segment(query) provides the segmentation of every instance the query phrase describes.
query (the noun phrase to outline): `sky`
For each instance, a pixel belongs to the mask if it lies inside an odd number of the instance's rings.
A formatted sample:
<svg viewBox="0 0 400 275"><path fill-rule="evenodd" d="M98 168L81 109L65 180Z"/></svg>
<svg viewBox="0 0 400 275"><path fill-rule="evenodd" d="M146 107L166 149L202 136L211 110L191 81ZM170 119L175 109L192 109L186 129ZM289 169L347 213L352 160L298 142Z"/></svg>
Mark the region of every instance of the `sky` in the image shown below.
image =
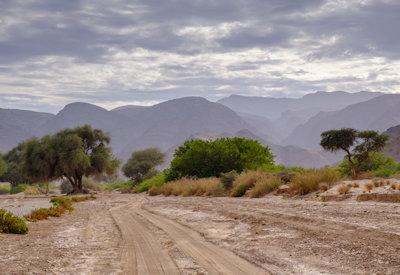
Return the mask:
<svg viewBox="0 0 400 275"><path fill-rule="evenodd" d="M400 0L125 0L0 0L0 107L56 112L68 103L79 101L93 103L109 109L126 104L151 105L173 98L188 96L200 96L214 100L234 94L254 96L298 97L310 92L339 90L353 92L362 90L392 93L400 92Z"/></svg>

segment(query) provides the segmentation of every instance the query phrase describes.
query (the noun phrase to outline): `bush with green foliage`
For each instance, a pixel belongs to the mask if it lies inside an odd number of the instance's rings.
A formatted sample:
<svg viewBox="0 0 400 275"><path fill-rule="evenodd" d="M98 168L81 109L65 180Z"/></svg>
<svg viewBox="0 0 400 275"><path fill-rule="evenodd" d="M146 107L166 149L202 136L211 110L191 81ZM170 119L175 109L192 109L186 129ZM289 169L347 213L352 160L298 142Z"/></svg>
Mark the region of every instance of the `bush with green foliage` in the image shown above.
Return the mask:
<svg viewBox="0 0 400 275"><path fill-rule="evenodd" d="M20 184L28 184L32 183L31 179L24 173L23 169L23 153L25 149L25 143L21 143L10 151L5 155L3 157L7 165L7 171L0 177L0 181L7 182L14 186Z"/></svg>
<svg viewBox="0 0 400 275"><path fill-rule="evenodd" d="M0 184L0 195L10 194L11 188L11 186L7 184Z"/></svg>
<svg viewBox="0 0 400 275"><path fill-rule="evenodd" d="M152 177L151 178L144 181L134 187L134 192L138 193L145 192L149 190L154 186L159 187L163 185L166 181L166 177L165 173L161 172Z"/></svg>
<svg viewBox="0 0 400 275"><path fill-rule="evenodd" d="M133 152L130 158L127 162L123 167L122 170L125 176L129 178L136 184L141 183L142 181L150 178L157 174L157 171L155 170L156 166L162 164L164 160L164 155L159 149L155 148L150 148L144 150Z"/></svg>
<svg viewBox="0 0 400 275"><path fill-rule="evenodd" d="M28 233L28 227L24 219L20 218L5 210L1 209L0 210L0 233L24 234Z"/></svg>
<svg viewBox="0 0 400 275"><path fill-rule="evenodd" d="M0 155L0 177L4 175L7 171L7 164L2 155Z"/></svg>
<svg viewBox="0 0 400 275"><path fill-rule="evenodd" d="M400 163L396 162L394 159L383 154L382 153L372 152L369 156L370 161L367 166L365 163L360 165L356 161L356 164L359 168L359 172L372 172L372 175L378 177L389 177L394 175L400 173ZM347 159L345 159L339 164L338 168L342 175L347 176L351 176L351 169L349 163Z"/></svg>
<svg viewBox="0 0 400 275"><path fill-rule="evenodd" d="M234 170L240 173L241 172L248 169L256 169L264 165L273 164L273 156L269 148L261 145L258 141L242 138L234 137L236 138L225 138L217 139L212 141L208 140L199 140L201 139L187 141L175 151L174 158L171 163L171 166L167 175L167 181L185 177L195 177L199 178L214 177L218 177L221 173L225 173Z"/></svg>
<svg viewBox="0 0 400 275"><path fill-rule="evenodd" d="M12 185L11 188L10 193L13 194L21 193L25 191L28 185L26 184L19 184L17 185Z"/></svg>

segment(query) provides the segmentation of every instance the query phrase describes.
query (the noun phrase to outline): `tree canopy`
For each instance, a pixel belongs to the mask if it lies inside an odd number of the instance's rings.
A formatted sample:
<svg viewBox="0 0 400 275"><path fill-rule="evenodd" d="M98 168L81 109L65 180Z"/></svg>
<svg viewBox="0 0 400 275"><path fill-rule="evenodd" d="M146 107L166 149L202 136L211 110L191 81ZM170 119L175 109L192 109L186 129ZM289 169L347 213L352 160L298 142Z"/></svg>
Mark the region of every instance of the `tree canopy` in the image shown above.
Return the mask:
<svg viewBox="0 0 400 275"><path fill-rule="evenodd" d="M4 175L7 171L7 164L3 158L2 154L1 156L0 154L0 176Z"/></svg>
<svg viewBox="0 0 400 275"><path fill-rule="evenodd" d="M363 168L361 167L367 167L371 166L371 153L378 152L384 148L388 138L386 135L370 130L360 131L350 128L345 128L341 129L331 130L322 133L320 145L327 151L335 152L342 150L346 153L346 157L350 167L352 176L356 177Z"/></svg>
<svg viewBox="0 0 400 275"><path fill-rule="evenodd" d="M151 177L156 174L156 169L155 171L156 166L162 164L164 161L164 155L159 149L155 148L150 148L144 150L133 152L130 158L124 166L122 170L125 176L132 179L135 183L139 183Z"/></svg>
<svg viewBox="0 0 400 275"><path fill-rule="evenodd" d="M10 152L15 158L17 172L27 178L32 182L48 181L60 178L67 178L73 187L73 193L79 193L83 192L82 180L83 176L95 175L105 173L111 174L115 172L118 167L119 163L112 155L111 150L109 146L110 138L100 130L85 125L77 128L63 130L53 135L49 135L40 139L34 138L21 144Z"/></svg>
<svg viewBox="0 0 400 275"><path fill-rule="evenodd" d="M223 138L212 141L199 139L187 141L175 151L174 158L171 163L171 166L167 176L168 180L174 179L187 176L200 178L205 177L218 176L222 173L225 173L234 170L238 172L248 169L255 169L261 166L273 164L273 156L269 148L261 145L258 141L242 138L234 137L236 138Z"/></svg>

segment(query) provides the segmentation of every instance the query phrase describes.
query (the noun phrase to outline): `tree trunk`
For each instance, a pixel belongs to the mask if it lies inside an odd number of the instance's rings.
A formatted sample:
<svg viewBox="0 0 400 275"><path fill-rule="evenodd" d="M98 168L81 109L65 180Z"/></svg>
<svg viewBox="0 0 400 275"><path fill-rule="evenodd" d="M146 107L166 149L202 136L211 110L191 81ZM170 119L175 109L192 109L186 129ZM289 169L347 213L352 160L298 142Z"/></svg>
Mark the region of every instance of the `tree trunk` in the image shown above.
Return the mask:
<svg viewBox="0 0 400 275"><path fill-rule="evenodd" d="M71 184L73 188L73 190L68 194L80 194L85 193L83 189L82 178L76 177L70 178L72 177L67 177L67 178Z"/></svg>

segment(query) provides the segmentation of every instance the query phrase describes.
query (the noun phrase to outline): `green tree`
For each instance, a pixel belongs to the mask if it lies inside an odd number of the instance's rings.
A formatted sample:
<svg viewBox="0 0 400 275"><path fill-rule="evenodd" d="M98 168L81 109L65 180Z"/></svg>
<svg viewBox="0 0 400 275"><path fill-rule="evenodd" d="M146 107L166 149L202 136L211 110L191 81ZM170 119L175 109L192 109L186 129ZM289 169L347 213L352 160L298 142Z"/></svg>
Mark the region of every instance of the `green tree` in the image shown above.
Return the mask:
<svg viewBox="0 0 400 275"><path fill-rule="evenodd" d="M242 138L234 137L236 138L223 138L212 141L204 140L193 140L187 141L175 151L174 158L171 163L171 166L166 179L170 180L186 176L197 177L201 178L204 177L218 176L222 173L226 173L234 170L238 172L248 169L255 169L265 165L273 165L273 156L269 148L261 145L258 141Z"/></svg>
<svg viewBox="0 0 400 275"><path fill-rule="evenodd" d="M7 164L5 160L4 160L2 155L0 155L0 177L4 175L7 171Z"/></svg>
<svg viewBox="0 0 400 275"><path fill-rule="evenodd" d="M364 131L360 131L350 128L342 128L344 129L330 130L322 133L320 145L327 151L336 152L342 149L346 154L346 159L348 162L351 172L352 177L356 178L363 167L369 167L373 164L370 157L372 153L381 151L384 147L387 141L388 137L375 131L368 130Z"/></svg>
<svg viewBox="0 0 400 275"><path fill-rule="evenodd" d="M14 148L5 155L3 157L7 165L7 169L6 173L1 176L0 179L2 181L11 183L11 185L15 186L19 184L27 184L32 183L30 179L24 172L22 168L23 164L23 159L22 157L24 149L26 145L25 141Z"/></svg>
<svg viewBox="0 0 400 275"><path fill-rule="evenodd" d="M133 180L136 184L142 182L142 181L150 178L155 175L157 171L155 170L156 166L162 164L164 160L165 155L156 148L150 148L144 150L133 152L130 158L124 166L122 170L125 176Z"/></svg>
<svg viewBox="0 0 400 275"><path fill-rule="evenodd" d="M70 182L73 188L72 193L84 193L82 181L84 176L96 175L106 173L111 174L115 172L119 163L113 156L109 147L110 139L107 135L100 130L94 129L87 125L86 126L63 130L51 136L46 136L40 139L31 139L24 144L22 152L22 171L32 182L48 181L60 178L65 178Z"/></svg>

